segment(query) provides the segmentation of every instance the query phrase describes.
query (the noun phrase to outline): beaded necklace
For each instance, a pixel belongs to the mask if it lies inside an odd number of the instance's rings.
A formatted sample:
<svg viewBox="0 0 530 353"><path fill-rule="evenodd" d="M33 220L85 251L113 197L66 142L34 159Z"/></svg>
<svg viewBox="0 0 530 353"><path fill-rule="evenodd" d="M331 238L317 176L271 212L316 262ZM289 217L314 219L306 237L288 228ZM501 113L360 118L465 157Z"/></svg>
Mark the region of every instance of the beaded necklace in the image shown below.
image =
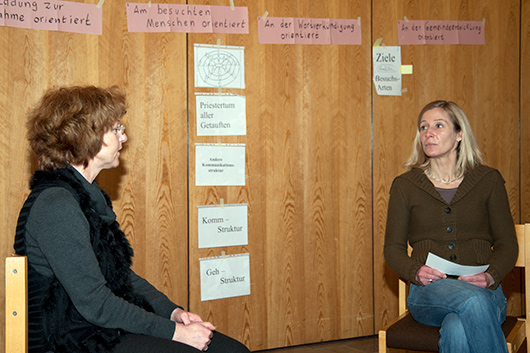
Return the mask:
<svg viewBox="0 0 530 353"><path fill-rule="evenodd" d="M442 180L433 176L430 172L430 168L424 171L425 174L434 180L444 184L450 184L462 178L464 176L462 175L454 179L447 181Z"/></svg>

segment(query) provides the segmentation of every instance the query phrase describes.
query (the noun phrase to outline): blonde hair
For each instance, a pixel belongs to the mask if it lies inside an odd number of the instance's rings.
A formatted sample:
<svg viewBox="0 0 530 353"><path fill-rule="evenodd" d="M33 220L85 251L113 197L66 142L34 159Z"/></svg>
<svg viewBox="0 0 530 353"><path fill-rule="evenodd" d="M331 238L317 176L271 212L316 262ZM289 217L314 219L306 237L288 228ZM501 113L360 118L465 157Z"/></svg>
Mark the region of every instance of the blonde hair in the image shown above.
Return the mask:
<svg viewBox="0 0 530 353"><path fill-rule="evenodd" d="M418 115L416 135L413 144L412 152L404 166L407 170L415 167L425 169L429 167L430 163L429 157L424 152L420 135L420 123L424 114L428 111L438 108L443 111L453 124L454 128L456 132L461 132L462 136L462 140L458 143L457 150L457 159L456 166L457 176L461 176L466 172L480 165L484 165L485 163L473 133L467 117L462 109L456 103L449 101L438 100L430 103L425 106Z"/></svg>

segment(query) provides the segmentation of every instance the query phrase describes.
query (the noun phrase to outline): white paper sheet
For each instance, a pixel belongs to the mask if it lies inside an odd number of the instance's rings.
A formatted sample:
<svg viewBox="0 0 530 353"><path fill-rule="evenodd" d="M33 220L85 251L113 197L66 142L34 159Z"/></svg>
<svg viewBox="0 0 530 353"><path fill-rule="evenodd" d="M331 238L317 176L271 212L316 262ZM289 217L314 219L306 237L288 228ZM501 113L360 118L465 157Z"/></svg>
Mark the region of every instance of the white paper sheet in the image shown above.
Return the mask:
<svg viewBox="0 0 530 353"><path fill-rule="evenodd" d="M196 124L197 136L219 136L242 135L246 135L246 98L243 96L225 93L221 94L207 93L196 93Z"/></svg>
<svg viewBox="0 0 530 353"><path fill-rule="evenodd" d="M196 174L195 176L196 186L241 186L245 185L245 144L206 144L196 143L195 170Z"/></svg>
<svg viewBox="0 0 530 353"><path fill-rule="evenodd" d="M244 47L232 46L220 46L194 43L194 50L195 72L195 87L233 88L240 89L245 89L244 61Z"/></svg>
<svg viewBox="0 0 530 353"><path fill-rule="evenodd" d="M198 206L198 247L202 248L232 246L248 244L248 204L230 204L222 206L218 205Z"/></svg>
<svg viewBox="0 0 530 353"><path fill-rule="evenodd" d="M201 301L205 301L239 296L250 295L250 276L249 253L236 254L217 257L205 258L200 258L201 288Z"/></svg>
<svg viewBox="0 0 530 353"><path fill-rule="evenodd" d="M402 84L402 77L400 69L401 67L401 54L399 46L386 46L382 47L373 48L373 70L374 74L373 79L377 94L387 96L401 96Z"/></svg>
<svg viewBox="0 0 530 353"><path fill-rule="evenodd" d="M489 268L489 265L475 266L467 266L454 263L450 261L444 259L434 254L429 253L426 261L426 265L435 269L448 275L457 276L469 276L484 272Z"/></svg>

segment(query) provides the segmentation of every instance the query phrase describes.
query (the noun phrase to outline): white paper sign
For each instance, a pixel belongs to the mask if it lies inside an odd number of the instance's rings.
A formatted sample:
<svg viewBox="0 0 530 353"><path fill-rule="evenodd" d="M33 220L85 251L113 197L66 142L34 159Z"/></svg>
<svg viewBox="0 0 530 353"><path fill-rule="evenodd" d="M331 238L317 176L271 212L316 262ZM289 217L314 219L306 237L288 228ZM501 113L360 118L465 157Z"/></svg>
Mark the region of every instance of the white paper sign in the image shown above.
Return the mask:
<svg viewBox="0 0 530 353"><path fill-rule="evenodd" d="M203 248L229 246L244 245L248 244L248 204L226 204L222 206L217 205L213 206L198 206L198 247Z"/></svg>
<svg viewBox="0 0 530 353"><path fill-rule="evenodd" d="M373 55L374 75L373 79L375 88L378 95L401 96L402 85L401 64L401 56L400 47L398 46L392 47L385 46L381 47L373 48Z"/></svg>
<svg viewBox="0 0 530 353"><path fill-rule="evenodd" d="M459 276L471 276L480 273L485 272L489 267L489 265L477 266L469 266L457 264L453 262L449 261L429 252L426 262L426 265L435 269L448 275Z"/></svg>
<svg viewBox="0 0 530 353"><path fill-rule="evenodd" d="M228 255L222 257L200 258L201 286L201 301L212 300L239 296L250 295L250 274L249 253L242 254Z"/></svg>
<svg viewBox="0 0 530 353"><path fill-rule="evenodd" d="M240 89L245 89L244 62L244 47L232 46L221 46L195 43L194 48L195 78L195 87L233 88Z"/></svg>
<svg viewBox="0 0 530 353"><path fill-rule="evenodd" d="M197 136L211 136L246 135L246 98L243 96L228 94L196 93L196 114Z"/></svg>
<svg viewBox="0 0 530 353"><path fill-rule="evenodd" d="M245 185L245 144L202 144L196 143L195 173L196 186L241 186Z"/></svg>

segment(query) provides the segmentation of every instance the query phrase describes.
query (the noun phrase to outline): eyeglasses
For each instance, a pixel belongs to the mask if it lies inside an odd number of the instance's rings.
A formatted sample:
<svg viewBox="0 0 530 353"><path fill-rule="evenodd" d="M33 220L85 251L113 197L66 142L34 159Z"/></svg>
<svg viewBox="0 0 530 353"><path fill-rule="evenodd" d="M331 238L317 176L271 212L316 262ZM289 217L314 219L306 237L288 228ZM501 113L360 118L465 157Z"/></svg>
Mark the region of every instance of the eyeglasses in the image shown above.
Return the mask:
<svg viewBox="0 0 530 353"><path fill-rule="evenodd" d="M113 131L116 135L119 131L120 134L123 134L126 128L124 125L120 124L118 124L114 129L113 127Z"/></svg>

